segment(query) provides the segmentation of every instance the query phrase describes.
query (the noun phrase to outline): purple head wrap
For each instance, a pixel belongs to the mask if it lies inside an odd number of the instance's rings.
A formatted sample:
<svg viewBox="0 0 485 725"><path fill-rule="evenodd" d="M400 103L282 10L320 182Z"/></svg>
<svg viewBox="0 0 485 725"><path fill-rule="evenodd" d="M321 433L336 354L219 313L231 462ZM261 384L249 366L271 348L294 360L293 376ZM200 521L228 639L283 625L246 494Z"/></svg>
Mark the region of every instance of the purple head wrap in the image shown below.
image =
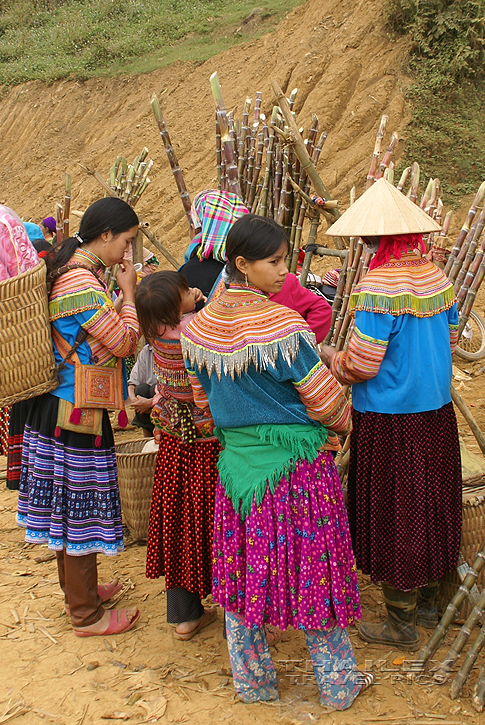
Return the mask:
<svg viewBox="0 0 485 725"><path fill-rule="evenodd" d="M42 222L47 229L52 233L55 234L56 232L56 220L51 216L42 220Z"/></svg>

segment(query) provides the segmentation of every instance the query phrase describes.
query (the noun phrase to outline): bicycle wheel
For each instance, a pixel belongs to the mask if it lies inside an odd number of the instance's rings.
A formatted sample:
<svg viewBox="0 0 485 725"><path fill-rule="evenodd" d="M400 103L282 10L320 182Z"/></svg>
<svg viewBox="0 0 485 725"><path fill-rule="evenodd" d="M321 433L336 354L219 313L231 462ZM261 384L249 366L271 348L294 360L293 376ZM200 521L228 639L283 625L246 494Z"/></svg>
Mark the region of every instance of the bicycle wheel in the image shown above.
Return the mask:
<svg viewBox="0 0 485 725"><path fill-rule="evenodd" d="M456 354L460 357L466 360L477 360L485 356L485 322L480 315L472 310L456 348Z"/></svg>

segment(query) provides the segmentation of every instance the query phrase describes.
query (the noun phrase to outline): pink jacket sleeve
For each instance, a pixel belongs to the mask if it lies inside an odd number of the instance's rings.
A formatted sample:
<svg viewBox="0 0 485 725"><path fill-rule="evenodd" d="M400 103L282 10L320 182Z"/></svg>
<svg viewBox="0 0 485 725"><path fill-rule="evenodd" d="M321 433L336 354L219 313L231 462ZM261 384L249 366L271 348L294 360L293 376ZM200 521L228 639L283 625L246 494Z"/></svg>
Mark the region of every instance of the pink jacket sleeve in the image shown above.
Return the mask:
<svg viewBox="0 0 485 725"><path fill-rule="evenodd" d="M305 320L315 335L317 343L323 342L330 328L332 313L331 306L321 297L301 286L295 275L289 273L280 292L269 296L272 301L285 306L299 313Z"/></svg>

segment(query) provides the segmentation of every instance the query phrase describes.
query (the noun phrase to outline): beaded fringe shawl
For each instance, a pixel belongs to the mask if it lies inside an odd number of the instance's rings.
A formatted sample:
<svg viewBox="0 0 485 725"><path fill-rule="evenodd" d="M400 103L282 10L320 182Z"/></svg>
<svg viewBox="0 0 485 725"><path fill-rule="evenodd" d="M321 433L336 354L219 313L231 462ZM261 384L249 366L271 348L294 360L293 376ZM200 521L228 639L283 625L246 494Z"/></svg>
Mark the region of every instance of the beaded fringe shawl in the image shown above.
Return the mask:
<svg viewBox="0 0 485 725"><path fill-rule="evenodd" d="M189 324L181 336L182 349L185 357L189 359L191 366L197 365L198 369L206 368L209 376L215 371L219 379L223 375L238 376L247 371L250 364L254 364L257 370L265 370L270 367L275 368L276 359L280 356L290 366L299 352L300 339L306 340L310 345L315 346L315 337L299 314L269 300L267 296L259 290L250 286L231 285L220 297L203 308Z"/></svg>
<svg viewBox="0 0 485 725"><path fill-rule="evenodd" d="M456 300L452 284L440 269L424 258L417 257L414 252L403 254L400 260L392 258L390 262L370 271L356 287L350 298L350 312L364 311L396 315L409 314L418 317L429 317L440 313L452 307Z"/></svg>

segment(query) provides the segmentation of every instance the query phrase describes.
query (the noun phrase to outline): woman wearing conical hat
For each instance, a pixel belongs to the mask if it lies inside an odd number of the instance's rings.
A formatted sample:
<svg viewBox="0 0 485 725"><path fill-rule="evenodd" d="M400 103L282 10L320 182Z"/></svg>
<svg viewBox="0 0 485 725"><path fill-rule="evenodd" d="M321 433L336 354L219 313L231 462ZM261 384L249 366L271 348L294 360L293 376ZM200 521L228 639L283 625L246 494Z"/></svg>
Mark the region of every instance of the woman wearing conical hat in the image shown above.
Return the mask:
<svg viewBox="0 0 485 725"><path fill-rule="evenodd" d="M439 579L457 565L461 530L461 468L457 426L450 394L452 355L457 342L458 314L452 285L443 272L423 257L422 233L440 230L439 225L383 178L378 181L327 230L328 235L361 236L365 244L376 252L365 278L357 285L350 299L355 325L347 351L341 353L326 345L321 355L335 377L343 384L352 384L353 424L348 484L348 514L357 566L382 586L388 616L382 624L361 624L359 633L364 641L411 650L419 648L420 635L415 624L434 628L438 621L436 603Z"/></svg>

